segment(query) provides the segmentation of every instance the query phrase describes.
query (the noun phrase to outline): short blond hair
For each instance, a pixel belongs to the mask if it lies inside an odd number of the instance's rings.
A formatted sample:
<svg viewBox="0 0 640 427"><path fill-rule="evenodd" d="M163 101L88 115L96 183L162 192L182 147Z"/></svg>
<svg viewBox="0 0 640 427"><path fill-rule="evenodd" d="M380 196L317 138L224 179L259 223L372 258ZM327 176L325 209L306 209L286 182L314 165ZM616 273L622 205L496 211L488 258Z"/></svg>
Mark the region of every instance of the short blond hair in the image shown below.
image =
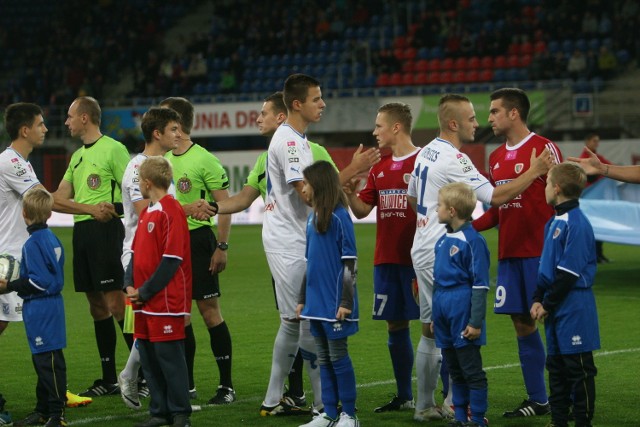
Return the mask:
<svg viewBox="0 0 640 427"><path fill-rule="evenodd" d="M36 187L27 191L23 197L23 211L26 218L34 223L45 223L50 218L54 202L53 196L45 189L40 187Z"/></svg>
<svg viewBox="0 0 640 427"><path fill-rule="evenodd" d="M552 185L558 185L562 193L562 195L569 199L578 199L581 195L587 181L587 175L581 167L574 163L567 162L558 164L552 167L547 174L547 180L551 182Z"/></svg>
<svg viewBox="0 0 640 427"><path fill-rule="evenodd" d="M148 179L156 187L167 190L171 184L173 177L172 168L170 162L165 158L161 156L150 156L141 163L138 171L140 180Z"/></svg>
<svg viewBox="0 0 640 427"><path fill-rule="evenodd" d="M470 219L476 206L477 200L476 194L470 186L461 182L455 182L444 185L439 191L439 194L444 204L448 207L453 207L457 214L458 218L465 220Z"/></svg>

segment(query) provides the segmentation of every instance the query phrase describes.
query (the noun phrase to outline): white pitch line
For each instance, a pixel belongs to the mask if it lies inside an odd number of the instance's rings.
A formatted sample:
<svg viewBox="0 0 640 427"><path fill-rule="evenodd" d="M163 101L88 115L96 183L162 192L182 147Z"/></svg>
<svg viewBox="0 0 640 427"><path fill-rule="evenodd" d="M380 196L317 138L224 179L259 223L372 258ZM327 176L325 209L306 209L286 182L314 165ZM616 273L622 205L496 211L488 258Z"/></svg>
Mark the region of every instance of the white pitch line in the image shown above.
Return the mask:
<svg viewBox="0 0 640 427"><path fill-rule="evenodd" d="M142 411L137 413L130 413L126 415L114 415L79 419L68 422L68 426L83 425L89 425L98 422L113 421L134 418L140 418L148 415L147 411ZM602 357L620 354L640 352L640 348L631 348L627 349L624 349L608 351L598 351L594 353L594 357ZM395 383L395 380L385 380L383 381L376 381L357 385L357 388L369 388L383 385L387 385ZM521 364L503 364L484 368L485 371L504 369L519 367ZM238 402L251 402L260 401L262 398L258 396L254 396L254 397L239 399ZM215 405L202 405L202 411L210 410Z"/></svg>

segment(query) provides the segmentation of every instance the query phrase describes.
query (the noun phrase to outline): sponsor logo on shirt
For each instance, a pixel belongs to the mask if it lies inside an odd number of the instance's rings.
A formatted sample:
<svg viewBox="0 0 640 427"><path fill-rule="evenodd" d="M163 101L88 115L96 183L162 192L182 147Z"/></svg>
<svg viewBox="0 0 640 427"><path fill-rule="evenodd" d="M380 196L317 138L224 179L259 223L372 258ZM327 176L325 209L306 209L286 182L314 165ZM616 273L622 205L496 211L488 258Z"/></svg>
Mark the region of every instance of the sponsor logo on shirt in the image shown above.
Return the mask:
<svg viewBox="0 0 640 427"><path fill-rule="evenodd" d="M291 165L290 170L298 174L300 174L300 167L295 168L292 166Z"/></svg>
<svg viewBox="0 0 640 427"><path fill-rule="evenodd" d="M95 190L99 188L101 184L101 179L99 175L95 174L92 174L88 176L87 180L87 184L90 189Z"/></svg>
<svg viewBox="0 0 640 427"><path fill-rule="evenodd" d="M190 192L192 188L192 184L189 178L185 177L181 177L178 181L176 187L178 191L184 194L184 193L188 193Z"/></svg>
<svg viewBox="0 0 640 427"><path fill-rule="evenodd" d="M333 329L333 332L341 332L342 330L342 326L341 322L336 322L332 325Z"/></svg>
<svg viewBox="0 0 640 427"><path fill-rule="evenodd" d="M406 190L398 189L390 189L390 190L379 191L379 198L378 205L379 209L383 210L396 209L405 210L407 207L407 203Z"/></svg>
<svg viewBox="0 0 640 427"><path fill-rule="evenodd" d="M384 173L382 170L377 176L376 178L382 178L384 177Z"/></svg>
<svg viewBox="0 0 640 427"><path fill-rule="evenodd" d="M391 172L392 171L399 170L402 168L403 163L402 161L398 162L393 161L390 167Z"/></svg>
<svg viewBox="0 0 640 427"><path fill-rule="evenodd" d="M44 342L42 338L43 337L38 336L34 339L35 346L41 346L45 343Z"/></svg>
<svg viewBox="0 0 640 427"><path fill-rule="evenodd" d="M493 168L494 170L499 168L500 167L499 162L496 162L495 166Z"/></svg>
<svg viewBox="0 0 640 427"><path fill-rule="evenodd" d="M173 332L172 325L164 325L163 328L163 332L165 335L169 334L173 334Z"/></svg>
<svg viewBox="0 0 640 427"><path fill-rule="evenodd" d="M574 346L578 346L583 345L581 338L582 337L578 335L574 335L571 339L572 341L572 345Z"/></svg>
<svg viewBox="0 0 640 427"><path fill-rule="evenodd" d="M9 315L10 313L10 307L8 303L2 303L2 313L5 315Z"/></svg>
<svg viewBox="0 0 640 427"><path fill-rule="evenodd" d="M516 158L517 156L517 150L513 150L515 151L508 151L505 156L505 160L512 160Z"/></svg>
<svg viewBox="0 0 640 427"><path fill-rule="evenodd" d="M287 146L294 146L296 145L295 141L288 141L287 144Z"/></svg>
<svg viewBox="0 0 640 427"><path fill-rule="evenodd" d="M288 162L291 163L297 163L299 162L299 158L297 157L290 157L289 159L288 157Z"/></svg>

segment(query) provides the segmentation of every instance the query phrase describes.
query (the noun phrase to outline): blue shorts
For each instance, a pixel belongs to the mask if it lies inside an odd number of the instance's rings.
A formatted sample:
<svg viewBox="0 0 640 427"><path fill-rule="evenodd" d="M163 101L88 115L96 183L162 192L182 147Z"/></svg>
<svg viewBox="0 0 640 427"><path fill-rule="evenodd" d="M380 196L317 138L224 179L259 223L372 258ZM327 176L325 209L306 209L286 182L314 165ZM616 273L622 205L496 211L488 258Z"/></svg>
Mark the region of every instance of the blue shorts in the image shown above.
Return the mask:
<svg viewBox="0 0 640 427"><path fill-rule="evenodd" d="M574 289L570 291L554 312L545 319L545 331L548 355L563 355L584 353L600 349L600 343L598 319L594 295L591 289L588 289Z"/></svg>
<svg viewBox="0 0 640 427"><path fill-rule="evenodd" d="M412 266L401 265L397 264L382 264L374 266L374 292L373 313L372 318L375 320L413 320L419 318L419 307L417 301L418 293L416 278L414 270Z"/></svg>
<svg viewBox="0 0 640 427"><path fill-rule="evenodd" d="M356 321L332 322L310 319L310 328L311 334L315 337L325 338L328 340L335 340L345 338L355 334L359 329L358 322Z"/></svg>
<svg viewBox="0 0 640 427"><path fill-rule="evenodd" d="M466 286L461 286L450 289L436 288L433 295L432 322L434 326L435 339L437 348L458 348L470 345L486 345L486 326L483 321L480 338L473 340L469 340L461 336L469 322L471 307L471 297L472 291L470 287Z"/></svg>
<svg viewBox="0 0 640 427"><path fill-rule="evenodd" d="M537 284L537 278L540 261L540 257L534 257L530 258L509 258L498 261L498 273L494 306L494 313L499 314L529 314L533 301L533 297Z"/></svg>

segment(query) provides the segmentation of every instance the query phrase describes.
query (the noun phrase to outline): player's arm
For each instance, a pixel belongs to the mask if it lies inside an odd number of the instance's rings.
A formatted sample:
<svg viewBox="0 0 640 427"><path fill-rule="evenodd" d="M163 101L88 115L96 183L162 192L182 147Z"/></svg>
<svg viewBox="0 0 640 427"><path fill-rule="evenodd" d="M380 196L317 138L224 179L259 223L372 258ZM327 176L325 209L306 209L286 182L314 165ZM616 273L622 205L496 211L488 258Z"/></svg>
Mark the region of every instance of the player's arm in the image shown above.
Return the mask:
<svg viewBox="0 0 640 427"><path fill-rule="evenodd" d="M231 223L231 215L227 214L218 214L217 233L217 241L227 243L229 242ZM227 260L227 251L217 247L212 256L209 270L213 273L220 273L226 268ZM214 200L218 203L229 198L229 193L227 189L221 189L217 190L212 190L211 194Z"/></svg>
<svg viewBox="0 0 640 427"><path fill-rule="evenodd" d="M407 201L408 203L414 211L415 212L417 212L417 199L416 197L407 195Z"/></svg>
<svg viewBox="0 0 640 427"><path fill-rule="evenodd" d="M303 277L300 289L298 296L298 303L296 307L296 318L300 319L302 310L303 310L304 306L306 303L306 271Z"/></svg>
<svg viewBox="0 0 640 427"><path fill-rule="evenodd" d="M132 303L137 303L149 301L155 295L167 286L178 270L182 262L182 259L174 257L163 256L157 268L148 280L146 281L137 289L137 295L133 296L129 293L129 297Z"/></svg>
<svg viewBox="0 0 640 427"><path fill-rule="evenodd" d="M361 143L355 152L354 152L351 163L347 166L339 173L339 177L341 184L345 185L353 178L359 174L366 172L374 165L379 162L381 157L379 148L374 147L370 148L365 151Z"/></svg>
<svg viewBox="0 0 640 427"><path fill-rule="evenodd" d="M93 218L101 222L107 222L114 218L118 217L113 204L106 202L101 202L95 205L73 202L74 192L73 187L71 183L63 179L60 183L57 190L52 193L54 200L53 210L60 213L77 214L84 214L93 216Z"/></svg>
<svg viewBox="0 0 640 427"><path fill-rule="evenodd" d="M218 208L217 213L220 214L230 214L242 211L250 207L253 202L260 196L260 191L249 185L245 185L240 192L222 201L217 201Z"/></svg>
<svg viewBox="0 0 640 427"><path fill-rule="evenodd" d="M534 147L530 161L530 167L521 175L517 178L507 183L495 187L490 202L492 206L499 206L513 199L527 189L538 177L546 175L548 171L555 163L555 159L547 147L538 157Z"/></svg>
<svg viewBox="0 0 640 427"><path fill-rule="evenodd" d="M609 178L625 182L634 183L640 183L640 165L624 166L620 166L611 164L607 164L600 161L596 154L585 148L589 153L589 158L584 158L568 157L567 160L578 163L585 171L589 175L603 175Z"/></svg>

